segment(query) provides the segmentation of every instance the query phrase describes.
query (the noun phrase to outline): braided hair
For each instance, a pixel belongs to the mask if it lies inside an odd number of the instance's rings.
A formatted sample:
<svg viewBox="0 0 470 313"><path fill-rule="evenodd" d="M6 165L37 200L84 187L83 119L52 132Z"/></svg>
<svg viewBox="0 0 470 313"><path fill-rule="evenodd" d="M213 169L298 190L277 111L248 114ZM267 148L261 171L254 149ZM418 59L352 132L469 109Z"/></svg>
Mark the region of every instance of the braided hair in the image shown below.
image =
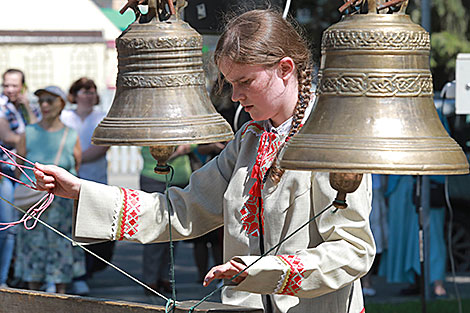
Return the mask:
<svg viewBox="0 0 470 313"><path fill-rule="evenodd" d="M308 67L299 71L298 84L298 88L299 92L298 99L295 109L292 121L291 128L287 137L286 138L285 143L293 136L297 133L302 125L302 121L305 115L306 108L308 107L312 95L311 88L312 80L311 71L311 67ZM275 159L272 164L270 170L270 176L275 183L279 182L285 170L278 167L277 163L279 151Z"/></svg>
<svg viewBox="0 0 470 313"><path fill-rule="evenodd" d="M236 63L258 65L269 67L276 65L285 57L290 57L295 62L299 94L293 117L291 129L287 137L286 141L296 134L300 128L302 120L311 97L310 91L312 79L311 73L312 69L312 57L310 48L300 28L293 19L287 20L283 19L281 12L271 9L248 11L232 19L227 23L215 49L214 56L215 64L219 66L223 58L227 58ZM277 166L277 155L270 169L270 176L275 183L279 183L284 171Z"/></svg>

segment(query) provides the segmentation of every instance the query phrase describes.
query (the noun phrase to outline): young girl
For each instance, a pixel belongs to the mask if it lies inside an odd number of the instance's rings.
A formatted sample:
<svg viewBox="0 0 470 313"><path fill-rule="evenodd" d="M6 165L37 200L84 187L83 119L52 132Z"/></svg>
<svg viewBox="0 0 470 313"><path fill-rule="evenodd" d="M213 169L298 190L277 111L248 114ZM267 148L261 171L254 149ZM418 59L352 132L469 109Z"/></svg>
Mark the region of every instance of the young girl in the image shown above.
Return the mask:
<svg viewBox="0 0 470 313"><path fill-rule="evenodd" d="M219 41L215 53L215 61L225 78L233 87L232 101L239 101L254 121L245 124L220 154L192 175L189 185L185 189L171 188L167 191L172 207L171 221L173 236L176 240L198 237L224 224L224 264L212 268L205 277L204 287L214 279L231 278L331 203L337 193L330 187L328 173L282 170L277 166L277 157L285 141L296 133L307 117L310 98L310 53L306 44L294 27L277 13L270 10L254 10L243 14L229 22ZM335 212L329 210L259 261L222 290L222 303L264 308L266 312L364 312L364 307L359 278L369 270L374 257L375 247L368 223L371 191L370 177L366 176L357 191L348 195L349 208ZM36 173L39 186L56 194L79 200L76 224L76 236L87 239L132 240L144 243L168 241L168 221L165 195L160 193L148 194L143 192L97 184L79 179L56 167L38 164Z"/></svg>

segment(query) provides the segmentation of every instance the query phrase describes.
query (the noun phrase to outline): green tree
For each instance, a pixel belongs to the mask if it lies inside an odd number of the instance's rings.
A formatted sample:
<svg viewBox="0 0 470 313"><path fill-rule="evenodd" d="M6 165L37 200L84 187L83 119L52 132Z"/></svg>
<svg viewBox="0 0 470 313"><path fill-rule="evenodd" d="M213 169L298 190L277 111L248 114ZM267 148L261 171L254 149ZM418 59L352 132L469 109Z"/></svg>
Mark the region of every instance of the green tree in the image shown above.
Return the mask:
<svg viewBox="0 0 470 313"><path fill-rule="evenodd" d="M337 9L343 4L343 1L319 0L298 0L292 2L290 10L292 17L296 18L299 23L305 30L311 45L315 61L319 60L321 43L321 37L324 30L341 19L341 15Z"/></svg>
<svg viewBox="0 0 470 313"><path fill-rule="evenodd" d="M470 36L469 27L469 18L468 14L470 6L470 0L431 0L431 69L433 74L434 90L440 90L446 82L455 79L455 67L457 54L470 52L470 44L469 40ZM420 24L421 18L421 0L410 1L410 7L408 11L415 22Z"/></svg>
<svg viewBox="0 0 470 313"><path fill-rule="evenodd" d="M431 0L431 70L433 74L434 82L434 88L439 91L445 83L455 78L455 61L458 53L470 52L470 33L469 24L470 0ZM299 22L306 30L313 47L313 53L318 61L320 55L321 35L326 28L340 20L341 16L337 9L345 2L341 0L298 0L292 2L290 11L292 16L297 18ZM421 24L421 4L422 0L410 0L407 11L415 23Z"/></svg>

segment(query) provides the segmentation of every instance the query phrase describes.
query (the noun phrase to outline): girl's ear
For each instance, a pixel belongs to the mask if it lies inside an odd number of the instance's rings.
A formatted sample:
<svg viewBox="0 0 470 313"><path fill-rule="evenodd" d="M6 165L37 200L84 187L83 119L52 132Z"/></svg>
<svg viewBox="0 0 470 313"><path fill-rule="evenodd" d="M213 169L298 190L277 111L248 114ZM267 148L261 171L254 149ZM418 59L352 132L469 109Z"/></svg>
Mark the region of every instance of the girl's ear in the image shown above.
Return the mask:
<svg viewBox="0 0 470 313"><path fill-rule="evenodd" d="M288 57L284 57L279 61L278 68L278 73L281 77L283 79L288 80L291 76L295 74L295 64L292 58Z"/></svg>

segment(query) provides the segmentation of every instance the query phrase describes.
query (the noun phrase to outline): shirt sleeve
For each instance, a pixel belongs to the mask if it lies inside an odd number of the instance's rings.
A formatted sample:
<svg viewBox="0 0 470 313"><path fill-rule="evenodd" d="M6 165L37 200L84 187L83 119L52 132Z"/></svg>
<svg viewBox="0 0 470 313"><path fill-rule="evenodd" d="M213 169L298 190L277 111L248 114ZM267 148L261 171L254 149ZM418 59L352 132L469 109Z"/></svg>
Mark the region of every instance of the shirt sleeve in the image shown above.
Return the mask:
<svg viewBox="0 0 470 313"><path fill-rule="evenodd" d="M372 265L375 254L375 245L369 224L369 215L371 207L371 182L370 175L365 175L361 184L357 191L347 195L348 208L334 212L334 207L328 210L311 223L315 223L324 242L315 247L297 251L291 255L279 255L262 257L261 259L257 256L240 256L233 258L251 266L247 271L248 275L241 283L234 287L236 290L267 294L281 294L307 298L317 297L339 289L349 284L366 274ZM313 208L316 215L331 203L337 194L329 185L328 173L317 173L313 175L312 186Z"/></svg>
<svg viewBox="0 0 470 313"><path fill-rule="evenodd" d="M82 182L78 205L74 220L75 237L77 241L87 242L97 240L129 240L144 243L169 241L169 226L171 222L172 239L177 240L188 239L200 236L222 225L223 221L223 196L232 173L237 151L236 144L230 142L220 155L192 174L188 186L183 189L176 187L171 187L164 193L148 193L138 190L105 185L84 180ZM168 202L171 206L168 213Z"/></svg>

